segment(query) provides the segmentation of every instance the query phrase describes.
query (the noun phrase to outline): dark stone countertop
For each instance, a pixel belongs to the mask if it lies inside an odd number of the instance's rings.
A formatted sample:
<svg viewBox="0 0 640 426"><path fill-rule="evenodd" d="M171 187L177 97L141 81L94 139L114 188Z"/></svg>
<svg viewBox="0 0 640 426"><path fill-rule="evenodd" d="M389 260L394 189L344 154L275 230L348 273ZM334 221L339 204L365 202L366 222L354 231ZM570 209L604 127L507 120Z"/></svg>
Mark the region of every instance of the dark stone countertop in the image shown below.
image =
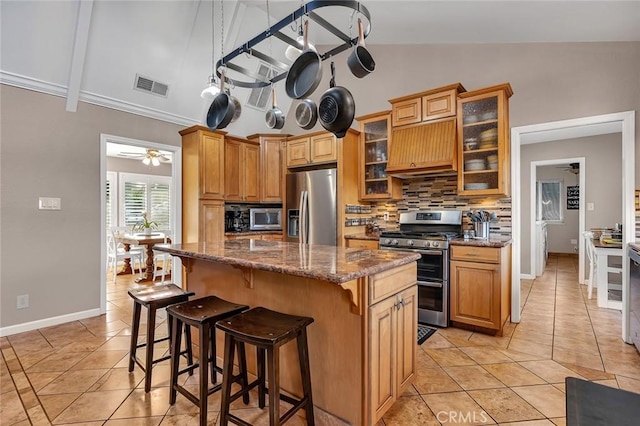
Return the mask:
<svg viewBox="0 0 640 426"><path fill-rule="evenodd" d="M509 236L495 236L488 239L470 239L458 238L450 240L449 244L452 245L468 246L487 247L491 247L500 248L505 247L512 243L512 238Z"/></svg>
<svg viewBox="0 0 640 426"><path fill-rule="evenodd" d="M371 234L371 235L364 233L357 233L359 234L348 235L344 235L344 238L347 239L367 240L371 240L378 241L379 239L379 234Z"/></svg>
<svg viewBox="0 0 640 426"><path fill-rule="evenodd" d="M339 284L365 276L371 275L416 261L421 255L417 253L400 251L376 250L319 245L311 245L274 241L242 239L205 243L177 244L165 247L157 247L153 249L167 252L174 256L198 259L238 266L321 280Z"/></svg>

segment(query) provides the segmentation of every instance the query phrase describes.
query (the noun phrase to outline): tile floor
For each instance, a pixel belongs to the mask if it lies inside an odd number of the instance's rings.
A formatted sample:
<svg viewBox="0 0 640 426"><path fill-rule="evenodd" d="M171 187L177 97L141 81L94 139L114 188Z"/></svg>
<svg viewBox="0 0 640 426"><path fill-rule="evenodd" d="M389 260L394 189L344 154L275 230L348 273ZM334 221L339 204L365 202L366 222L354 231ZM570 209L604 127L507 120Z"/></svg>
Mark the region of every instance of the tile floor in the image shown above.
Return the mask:
<svg viewBox="0 0 640 426"><path fill-rule="evenodd" d="M543 277L522 283L523 322L509 326L504 337L494 337L453 328L441 329L418 348L418 371L414 384L387 413L379 425L499 424L565 425L564 377L573 376L640 393L640 357L633 346L624 344L619 337L621 316L619 312L597 308L595 301L586 299L586 287L577 284L577 257L558 255L551 256ZM126 292L132 280L125 276L108 286L108 311L105 315L11 336L0 339L0 424L4 425L185 425L198 424L197 408L180 395L175 406L168 405L168 361L154 368L152 392L145 394L140 369L128 374L127 361L131 315L131 301ZM246 408L238 401L234 411L248 421L267 425L269 415L255 407L256 397L253 406ZM209 422L216 425L219 406L219 395L210 396ZM317 424L340 424L320 411L317 416ZM166 324L159 322L157 334L166 334ZM304 424L303 418L295 417L291 424ZM195 384L196 375L186 385Z"/></svg>

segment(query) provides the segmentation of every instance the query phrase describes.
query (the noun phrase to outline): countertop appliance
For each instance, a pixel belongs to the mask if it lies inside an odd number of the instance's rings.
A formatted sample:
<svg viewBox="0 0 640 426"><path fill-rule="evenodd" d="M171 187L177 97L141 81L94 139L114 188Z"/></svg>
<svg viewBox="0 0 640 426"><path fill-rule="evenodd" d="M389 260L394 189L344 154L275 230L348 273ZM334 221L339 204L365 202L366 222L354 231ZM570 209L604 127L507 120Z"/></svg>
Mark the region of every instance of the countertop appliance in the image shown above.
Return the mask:
<svg viewBox="0 0 640 426"><path fill-rule="evenodd" d="M629 336L638 351L640 351L640 251L634 248L629 248L629 257L630 261L629 298Z"/></svg>
<svg viewBox="0 0 640 426"><path fill-rule="evenodd" d="M458 210L420 211L404 212L400 214L400 231L383 231L380 236L380 250L408 250L420 253L422 257L417 262L418 304L418 319L420 323L443 327L447 327L449 322L449 240L460 236L462 231L462 211Z"/></svg>
<svg viewBox="0 0 640 426"><path fill-rule="evenodd" d="M240 232L248 230L248 224L246 218L247 214L246 210L232 209L230 210L225 210L225 232Z"/></svg>
<svg viewBox="0 0 640 426"><path fill-rule="evenodd" d="M337 245L337 168L292 173L287 175L286 186L286 241L313 244Z"/></svg>
<svg viewBox="0 0 640 426"><path fill-rule="evenodd" d="M282 230L282 208L249 208L249 230Z"/></svg>

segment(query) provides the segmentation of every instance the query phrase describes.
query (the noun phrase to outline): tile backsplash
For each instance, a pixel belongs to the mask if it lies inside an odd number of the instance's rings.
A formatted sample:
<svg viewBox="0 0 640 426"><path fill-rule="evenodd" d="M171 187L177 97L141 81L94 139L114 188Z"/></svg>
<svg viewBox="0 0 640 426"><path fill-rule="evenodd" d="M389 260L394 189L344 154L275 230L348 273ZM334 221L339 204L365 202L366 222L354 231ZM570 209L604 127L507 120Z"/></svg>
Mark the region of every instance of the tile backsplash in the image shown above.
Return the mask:
<svg viewBox="0 0 640 426"><path fill-rule="evenodd" d="M442 176L405 180L402 188L403 198L396 202L384 202L372 203L373 213L381 228L393 229L398 227L399 213L406 211L436 209L434 210L452 209L465 211L482 209L496 214L498 221L491 223L490 233L496 235L511 235L512 222L511 217L511 198L462 198L457 195L457 176ZM463 218L463 229L472 229L471 223L465 214ZM389 221L384 221L384 213L389 214Z"/></svg>

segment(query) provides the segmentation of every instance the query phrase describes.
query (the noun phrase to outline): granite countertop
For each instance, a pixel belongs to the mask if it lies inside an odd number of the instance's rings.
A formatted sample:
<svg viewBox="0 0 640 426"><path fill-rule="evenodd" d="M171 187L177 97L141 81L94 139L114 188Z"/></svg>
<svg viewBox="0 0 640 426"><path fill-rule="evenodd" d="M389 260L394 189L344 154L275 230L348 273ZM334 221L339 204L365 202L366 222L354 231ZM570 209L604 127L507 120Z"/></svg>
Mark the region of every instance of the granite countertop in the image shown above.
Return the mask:
<svg viewBox="0 0 640 426"><path fill-rule="evenodd" d="M357 233L359 234L345 235L344 234L344 238L347 239L367 240L371 240L378 241L379 239L379 234L375 234Z"/></svg>
<svg viewBox="0 0 640 426"><path fill-rule="evenodd" d="M365 276L371 275L415 261L420 258L420 254L411 252L361 249L321 245L312 245L273 241L244 239L246 240L233 240L204 243L177 244L165 247L154 246L154 250L167 252L175 256L206 260L242 267L256 269L322 280L339 284Z"/></svg>
<svg viewBox="0 0 640 426"><path fill-rule="evenodd" d="M281 230L268 230L254 231L246 230L248 231L226 232L223 234L226 236L249 235L262 235L266 234L275 235L280 235L284 232Z"/></svg>
<svg viewBox="0 0 640 426"><path fill-rule="evenodd" d="M512 238L509 236L495 236L488 239L471 239L457 238L450 240L449 244L452 245L470 246L485 247L492 247L501 248L507 246L512 243Z"/></svg>
<svg viewBox="0 0 640 426"><path fill-rule="evenodd" d="M636 250L640 251L640 241L636 241L634 242L630 242L628 245L632 248Z"/></svg>

